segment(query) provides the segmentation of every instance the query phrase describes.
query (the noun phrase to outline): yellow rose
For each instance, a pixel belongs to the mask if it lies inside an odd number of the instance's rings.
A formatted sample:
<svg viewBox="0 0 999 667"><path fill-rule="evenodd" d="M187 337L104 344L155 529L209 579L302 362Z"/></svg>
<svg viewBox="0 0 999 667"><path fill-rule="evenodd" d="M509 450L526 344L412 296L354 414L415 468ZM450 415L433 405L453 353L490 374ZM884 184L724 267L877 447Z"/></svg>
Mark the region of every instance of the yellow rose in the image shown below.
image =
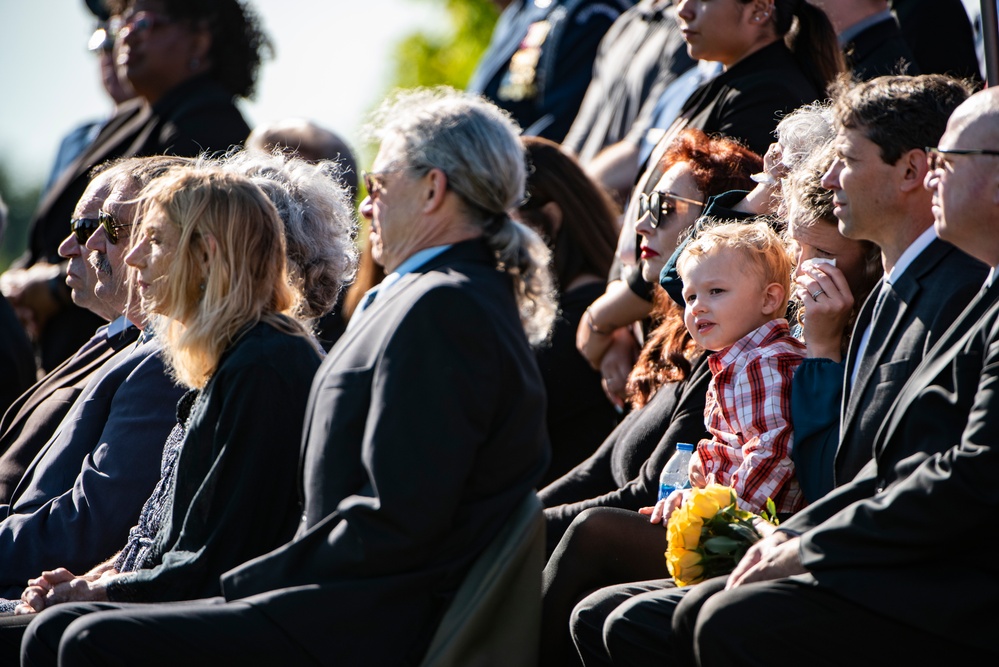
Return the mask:
<svg viewBox="0 0 999 667"><path fill-rule="evenodd" d="M672 543L690 550L699 544L703 520L698 516L690 512L685 503L675 511L669 521L667 529L667 539Z"/></svg>
<svg viewBox="0 0 999 667"><path fill-rule="evenodd" d="M689 510L691 513L703 519L711 519L721 508L714 495L699 489L693 492L688 502Z"/></svg>
<svg viewBox="0 0 999 667"><path fill-rule="evenodd" d="M702 556L698 552L681 549L676 549L667 553L667 566L670 573L678 586L683 586L691 583L695 583L703 574L703 570L700 564Z"/></svg>
<svg viewBox="0 0 999 667"><path fill-rule="evenodd" d="M718 484L710 484L701 491L711 496L717 503L720 509L725 507L737 501L737 497L731 487Z"/></svg>

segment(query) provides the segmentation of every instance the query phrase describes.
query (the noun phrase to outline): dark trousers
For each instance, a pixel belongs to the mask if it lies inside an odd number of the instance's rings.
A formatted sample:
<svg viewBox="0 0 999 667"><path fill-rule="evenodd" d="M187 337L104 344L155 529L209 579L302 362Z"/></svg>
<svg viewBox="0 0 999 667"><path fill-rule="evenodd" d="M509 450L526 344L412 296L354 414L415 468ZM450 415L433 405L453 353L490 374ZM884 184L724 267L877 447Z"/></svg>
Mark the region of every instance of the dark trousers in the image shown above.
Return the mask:
<svg viewBox="0 0 999 667"><path fill-rule="evenodd" d="M986 652L903 624L854 603L817 584L809 575L752 584L724 592L724 578L710 581L693 588L676 610L673 623L673 640L677 646L690 646L695 663L704 667L733 665L779 667L805 664L818 666L867 665L996 664L999 654Z"/></svg>
<svg viewBox="0 0 999 667"><path fill-rule="evenodd" d="M664 526L650 524L647 517L633 511L611 508L591 508L580 513L569 526L547 564L543 574L543 611L542 616L540 664L546 667L564 667L581 664L570 639L570 617L576 604L587 595L605 586L668 576L664 556L666 540Z"/></svg>
<svg viewBox="0 0 999 667"><path fill-rule="evenodd" d="M27 628L22 645L22 666L33 667L47 665L65 667L132 665L175 667L270 664L275 665L315 665L316 661L257 609L244 602L225 602L223 597L189 602L148 604L103 603L82 603L58 605L41 613Z"/></svg>
<svg viewBox="0 0 999 667"><path fill-rule="evenodd" d="M620 667L634 665L672 665L672 650L670 638L670 627L673 611L688 589L677 589L671 579L660 579L607 587L599 590L583 599L573 610L571 621L572 639L585 667L606 666Z"/></svg>

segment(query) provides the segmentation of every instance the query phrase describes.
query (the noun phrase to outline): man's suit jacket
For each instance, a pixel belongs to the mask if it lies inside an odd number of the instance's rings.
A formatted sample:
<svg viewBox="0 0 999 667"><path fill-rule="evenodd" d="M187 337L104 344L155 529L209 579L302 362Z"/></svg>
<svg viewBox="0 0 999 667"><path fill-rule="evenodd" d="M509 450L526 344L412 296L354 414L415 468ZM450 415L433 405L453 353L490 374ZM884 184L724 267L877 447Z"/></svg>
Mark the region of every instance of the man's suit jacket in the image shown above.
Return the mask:
<svg viewBox="0 0 999 667"><path fill-rule="evenodd" d="M559 142L564 138L577 113L592 77L592 68L601 39L620 14L634 4L634 0L553 0L549 2L530 0L514 0L502 13L494 29L490 44L478 63L468 85L468 91L484 95L511 113L528 135L537 135ZM512 62L524 65L520 70Z"/></svg>
<svg viewBox="0 0 999 667"><path fill-rule="evenodd" d="M138 339L139 330L132 325L119 334L109 337L105 325L77 353L32 386L13 403L0 420L0 504L8 504L16 487L31 462L45 443L50 439L94 372L115 354Z"/></svg>
<svg viewBox="0 0 999 667"><path fill-rule="evenodd" d="M974 29L961 0L892 0L892 9L897 18L904 38L909 45L923 73L938 73L981 81L981 72L975 48Z"/></svg>
<svg viewBox="0 0 999 667"><path fill-rule="evenodd" d="M62 262L56 249L69 232L69 223L75 207L89 182L89 173L92 168L110 159L161 154L193 156L205 151L214 152L227 150L231 145L242 145L249 132L249 127L234 104L231 95L208 77L196 77L176 87L151 107L139 98L125 103L103 128L94 141L61 175L51 189L43 196L29 230L29 247L19 264L29 266L41 261ZM40 341L43 368L52 369L82 345L101 321L71 303L50 321L43 332Z"/></svg>
<svg viewBox="0 0 999 667"><path fill-rule="evenodd" d="M304 510L295 540L222 576L222 589L227 600L244 599L269 617L290 638L322 663L398 665L419 663L443 612L470 565L541 476L549 460L542 379L520 323L509 277L495 268L491 252L481 240L455 244L419 270L403 275L386 295L380 295L332 349L313 382L306 414L302 466Z"/></svg>
<svg viewBox="0 0 999 667"><path fill-rule="evenodd" d="M896 74L917 75L922 72L894 17L891 17L867 28L854 37L844 48L848 66L857 79L868 80L879 76Z"/></svg>
<svg viewBox="0 0 999 667"><path fill-rule="evenodd" d="M15 489L11 504L0 506L0 597L18 597L28 577L36 576L43 570L63 566L76 573L85 571L120 549L159 478L163 444L176 421L176 404L183 392L166 373L156 340L147 340L121 351L94 374L53 435L36 456Z"/></svg>
<svg viewBox="0 0 999 667"><path fill-rule="evenodd" d="M999 509L999 367L999 286L995 285L979 296L930 352L900 392L875 441L875 458L859 477L785 522L783 528L802 532L800 554L811 579L860 605L935 635L994 651L994 630L999 621L999 562L990 546L992 518Z"/></svg>
<svg viewBox="0 0 999 667"><path fill-rule="evenodd" d="M865 349L864 359L858 362L857 355L860 339L871 320L880 285L876 286L859 313L845 364L845 387L858 363L860 367L854 385L843 392L839 442L835 462L835 484L839 486L854 478L872 456L872 444L884 417L902 386L929 351L977 294L987 275L987 267L945 241L936 239L917 256L892 287L898 298L898 310L892 313L887 306L879 317L878 328L890 326L882 345Z"/></svg>

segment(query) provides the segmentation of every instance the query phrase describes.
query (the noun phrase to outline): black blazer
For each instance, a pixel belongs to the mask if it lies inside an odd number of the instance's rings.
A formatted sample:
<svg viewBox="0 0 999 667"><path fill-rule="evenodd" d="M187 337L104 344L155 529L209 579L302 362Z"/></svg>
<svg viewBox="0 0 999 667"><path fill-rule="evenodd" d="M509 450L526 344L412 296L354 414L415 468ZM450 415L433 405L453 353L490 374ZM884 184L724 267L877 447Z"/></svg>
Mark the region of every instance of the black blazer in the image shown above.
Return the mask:
<svg viewBox="0 0 999 667"><path fill-rule="evenodd" d="M593 507L613 507L638 511L641 507L654 505L658 496L659 475L673 453L678 442L697 443L700 439L709 437L705 424L704 410L707 390L711 377L706 354L694 361L690 375L685 381L663 385L645 406L631 413L590 458L539 492L539 496L545 506L548 549L551 553L572 521L584 510ZM617 480L612 472L616 460L633 449L644 452L632 465L636 468L623 479Z"/></svg>
<svg viewBox="0 0 999 667"><path fill-rule="evenodd" d="M680 116L680 122L709 134L720 134L740 140L762 157L776 138L773 133L780 119L798 107L825 97L820 84L807 76L782 41L778 40L743 59L696 90L684 104ZM674 133L668 131L664 138L670 137Z"/></svg>
<svg viewBox="0 0 999 667"><path fill-rule="evenodd" d="M367 309L335 345L314 379L306 413L302 477L304 512L294 541L222 576L222 589L227 600L242 599L261 611L320 664L417 665L447 604L472 562L539 479L548 461L543 383L520 322L509 276L496 270L491 252L482 241L461 242L414 272L405 275Z"/></svg>
<svg viewBox="0 0 999 667"><path fill-rule="evenodd" d="M855 77L861 80L869 80L879 76L895 74L917 75L922 72L894 17L890 17L864 30L853 38L843 49L848 65Z"/></svg>
<svg viewBox="0 0 999 667"><path fill-rule="evenodd" d="M966 10L961 0L892 0L892 8L897 18L904 38L909 45L923 73L940 73L980 81L981 73L976 51L974 31Z"/></svg>
<svg viewBox="0 0 999 667"><path fill-rule="evenodd" d="M298 448L310 384L321 360L311 340L279 331L267 323L258 323L240 335L227 351L191 409L166 512L147 561L140 570L117 577L107 589L111 600L146 602L195 599L219 595L219 576L225 571L285 543L294 533L301 510L296 484L299 463Z"/></svg>
<svg viewBox="0 0 999 667"><path fill-rule="evenodd" d="M0 420L0 504L10 503L15 488L33 459L54 433L94 372L119 351L136 340L140 332L135 326L129 326L124 332L109 338L106 327L102 327L84 347L18 397Z"/></svg>
<svg viewBox="0 0 999 667"><path fill-rule="evenodd" d="M872 457L871 445L884 417L901 388L929 350L957 318L978 292L988 272L988 267L943 240L936 239L912 262L892 288L899 295L898 312L883 312L878 325L891 327L879 349L867 348L854 385L842 396L840 440L835 459L835 485L840 485L852 479ZM850 378L858 362L856 355L861 336L870 322L881 283L873 291L859 313L845 364L845 382Z"/></svg>
<svg viewBox="0 0 999 667"><path fill-rule="evenodd" d="M784 529L802 531L801 561L818 583L869 609L929 633L988 650L994 650L994 630L999 621L999 562L989 547L988 529L999 507L996 481L999 473L999 288L995 285L978 297L925 358L901 391L875 441L875 460L854 480L785 522Z"/></svg>

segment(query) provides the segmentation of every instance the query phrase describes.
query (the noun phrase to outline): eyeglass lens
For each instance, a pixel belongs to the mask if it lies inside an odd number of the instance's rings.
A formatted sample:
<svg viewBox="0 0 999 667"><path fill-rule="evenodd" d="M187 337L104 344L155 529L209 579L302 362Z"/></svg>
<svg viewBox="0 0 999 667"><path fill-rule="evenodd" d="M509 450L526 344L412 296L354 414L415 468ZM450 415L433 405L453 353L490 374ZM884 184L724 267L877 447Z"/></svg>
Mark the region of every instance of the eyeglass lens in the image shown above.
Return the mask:
<svg viewBox="0 0 999 667"><path fill-rule="evenodd" d="M84 245L100 225L99 219L90 218L79 218L71 221L71 231L80 245Z"/></svg>

